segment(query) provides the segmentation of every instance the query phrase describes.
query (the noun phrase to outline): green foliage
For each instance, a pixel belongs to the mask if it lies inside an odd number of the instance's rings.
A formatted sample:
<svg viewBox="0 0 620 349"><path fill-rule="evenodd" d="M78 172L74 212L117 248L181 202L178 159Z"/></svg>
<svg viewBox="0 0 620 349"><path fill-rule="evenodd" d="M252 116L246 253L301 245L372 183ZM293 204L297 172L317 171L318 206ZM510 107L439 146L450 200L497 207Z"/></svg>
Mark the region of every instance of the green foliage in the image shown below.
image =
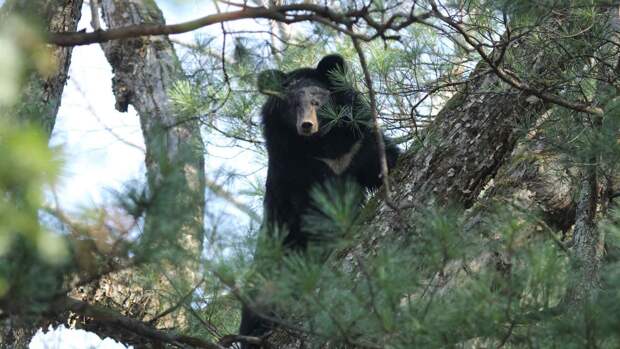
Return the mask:
<svg viewBox="0 0 620 349"><path fill-rule="evenodd" d="M481 347L581 347L589 345L589 331L596 331L601 347L617 347L618 339L614 331L618 281L614 267L620 255L612 233L605 236L616 259L605 267L605 292L579 312L567 312L564 300L572 278L571 253L564 245L572 232L559 232L542 223L546 217L535 210L526 213L508 201L498 200L486 207L480 222L469 209L431 205L384 224L399 225L399 236L385 236L366 225L376 213L378 198L370 198L364 208L359 190L349 183L332 183L311 192L315 208L304 217L304 225L314 241L308 251L288 251L281 246L286 227L266 227L259 237L253 265L246 255L224 258L225 271L217 277L230 288L241 287L244 300L275 314L284 323L302 327L309 336L309 346L388 348ZM594 168L603 175L614 175L619 162L616 75L605 69L617 65L617 51L609 40L608 14L597 1L540 2L524 1L442 1L439 7L480 45L473 47L452 27L432 16L423 23L385 34L399 36L394 40L377 40L362 43L377 96L379 117L385 130L403 141L403 147L419 150L436 145L436 134L424 127L445 109L455 112L478 101L470 89L493 72L475 49L479 47L501 68L530 86L571 101L588 104L593 101L605 111L600 117L554 105L542 119L532 119L527 109L513 127L523 130L524 146L543 147L541 158L548 154L560 159L558 172L575 184L574 174L585 168ZM207 130L245 140L260 140L259 115L261 78L258 74L269 69L288 71L304 66L314 66L324 54L337 53L345 57L349 70L330 72L339 92L354 88L362 93L353 109L325 105L320 111L329 124L369 122L370 116L363 75L349 38L330 27L309 23L280 42L272 37L247 34L232 35L222 59L220 40L203 40L199 50L210 52L190 61L191 83L178 104L191 112L206 115ZM387 0L370 2L370 17L377 21L410 12L410 6ZM529 94L509 88L505 81L487 85L484 94ZM362 2L331 2L330 9L347 10L362 7ZM364 34L374 32L360 20L353 29ZM414 10L421 14L430 8L429 2L420 2ZM606 221L599 228L614 230L618 222ZM279 93L277 77L267 88ZM275 25L271 30L284 38Z"/></svg>
<svg viewBox="0 0 620 349"><path fill-rule="evenodd" d="M480 305L480 299L494 299L499 297L484 287L489 278L485 275L458 288L452 290L449 297L433 301L434 286L426 285L452 257L463 258L463 252L467 250L461 235L455 233L458 226L457 211L440 213L432 208L416 217L416 233L428 238L419 242L415 249L403 248L404 244L382 244L369 259L350 261L343 271L338 265L325 264L324 258L316 254L317 250L309 250L305 255L293 254L284 256L280 263L274 264L259 280L258 288L261 292L262 302L270 303L287 314L293 314L304 319L304 328L320 335L316 344L329 342L337 346L351 344L397 348L401 347L446 345L442 329L449 329L451 340L458 342L457 338L466 338L466 333L475 331L489 323L488 319L503 313L493 308L484 307L473 309L466 307L475 298ZM360 191L349 187L349 194L342 193L345 186L335 185L321 190L317 189L313 194L318 206L324 208L320 215L312 215L313 230L338 231L348 231L359 209L353 209L359 202L354 193ZM453 337L456 322L462 336ZM462 324L470 324L471 328L464 328ZM431 216L426 216L430 212L438 213ZM350 269L356 277L351 278ZM270 295L270 301L263 300Z"/></svg>
<svg viewBox="0 0 620 349"><path fill-rule="evenodd" d="M591 339L588 331L594 331L600 347L614 347L618 344L616 308L620 285L615 261L605 267L605 290L595 302L585 304L582 312L564 312L563 298L571 271L568 253L542 234L539 217L504 208L488 216L483 224L474 230L466 223L470 217L464 210L429 207L409 218L410 228L398 241L383 240L373 247L371 256L346 261L345 265L326 260L324 253L326 245L300 253L282 253L276 241L261 247L272 252L261 254L261 268L252 275L250 283L258 293L247 301L287 316L278 321L298 327L314 335L310 337L312 347L328 343L337 347L353 346L391 348L498 345L514 348L561 346L576 348L586 346ZM313 197L321 212L307 218L314 231L322 231L340 244L327 246L338 251L347 251L355 245L355 236L347 235L355 225L359 212L358 189L336 184L314 190ZM616 223L606 222L600 226L608 231L609 243L615 245L618 240ZM481 236L493 233L493 243L489 246ZM501 268L488 268L499 264Z"/></svg>
<svg viewBox="0 0 620 349"><path fill-rule="evenodd" d="M0 161L4 164L0 170L0 255L0 299L10 299L17 312L40 311L63 283L62 271L68 259L68 251L66 243L63 238L42 228L39 222L39 210L42 206L44 188L53 182L59 167L46 143L45 138L39 130L27 127L16 127L4 121L12 119L6 115L0 125Z"/></svg>
<svg viewBox="0 0 620 349"><path fill-rule="evenodd" d="M307 231L311 239L319 246L323 249L333 248L332 244L337 242L341 239L346 237L359 228L360 206L363 199L362 195L362 191L356 183L349 181L333 181L314 188L311 193L311 198L314 203L314 208L304 218L304 226L308 227Z"/></svg>
<svg viewBox="0 0 620 349"><path fill-rule="evenodd" d="M207 241L201 267L194 271L201 279L197 286L184 275L163 275L167 264L181 264L189 257L176 247L182 224L173 220L152 227L144 219L144 212L163 217L180 217L189 198L176 195L175 186L185 178L171 176L159 194L170 198L151 208L152 194L143 183L127 185L127 190L116 194L116 204L137 223L124 239L130 240L146 226L156 232L126 250L133 260L150 264L136 272L135 283L153 289L164 276L171 286L159 295L165 305L176 305L189 315L180 332L215 340L224 334L236 332L240 299L279 319L284 328L301 329L308 337L308 347L415 348L460 347L619 347L620 214L612 201L604 203L611 210L597 228L605 234L606 255L600 272L602 291L575 309L565 305L567 290L575 277L571 252L566 245L572 231L558 232L547 226L543 212L525 212L507 198L498 198L480 211L429 202L427 206L393 213L393 221L368 224L381 206L373 196L366 203L359 188L351 182L333 182L312 189L313 208L303 219L312 244L306 251L290 251L282 246L287 227L265 227L239 232L229 227L234 219L216 220L205 231ZM444 1L439 8L479 44L475 47L464 40L461 33L435 17L386 35L392 38L362 43L377 96L379 117L388 134L401 138L404 147L418 151L436 144L436 134L424 127L445 110L458 111L480 98L470 90L494 72L476 50L481 49L504 71L532 87L570 101L601 107L602 115L581 113L569 108L554 106L539 120L514 123L528 137L523 143L560 159L560 171L575 183L574 173L591 168L612 184L620 162L620 106L617 89L617 45L611 40L607 14L597 1L518 1ZM353 128L371 120L363 75L349 38L328 26L306 23L297 30L279 34L281 41L263 33L227 33L226 46L221 37L201 36L193 44L179 49L187 75L169 90L179 122L199 117L208 142L219 136L237 146L254 151L264 162L259 113L264 98L259 91L274 95L283 93L276 70L285 71L313 65L327 53L340 53L348 63L348 70L329 72L339 92L355 89L362 94L353 107L324 106L319 112L329 120L326 129L342 122ZM40 119L45 106L20 103L21 89L30 70L45 71L45 61L33 53L43 50L41 45L21 46L11 31L0 32L0 44L7 49L0 59L0 104L3 110L0 134L0 298L41 310L68 274L61 266L69 252L61 239L39 224L44 188L56 179L59 167L40 130L13 122L19 118ZM406 2L384 0L380 1L331 1L330 8L344 11L370 5L369 18L380 22L393 15L398 23L411 9ZM505 81L489 84L483 93L532 95L508 87ZM361 20L352 28L362 35L374 32ZM422 0L413 11L422 14L431 4ZM81 224L101 218L94 214L81 216ZM174 164L165 163L161 173L175 172ZM247 240L231 242L242 233L249 236ZM248 190L260 194L261 184ZM111 223L107 215L98 227Z"/></svg>
<svg viewBox="0 0 620 349"><path fill-rule="evenodd" d="M260 73L257 77L257 86L259 91L264 94L277 97L279 98L283 98L285 92L283 91L284 83L284 73L278 70L267 70Z"/></svg>
<svg viewBox="0 0 620 349"><path fill-rule="evenodd" d="M0 61L0 70L7 73L0 77L0 147L0 230L0 303L10 305L2 310L15 314L35 314L46 309L51 299L56 296L63 284L69 258L69 250L64 237L51 232L39 223L40 211L43 206L45 189L53 185L59 173L60 163L56 150L49 149L43 128L49 125L35 123L47 106L32 102L40 91L36 91L37 86L33 83L33 91L24 90L25 83L32 73L44 75L51 73L52 61L36 30L30 27L28 23L17 17L8 17L2 23L0 30L0 40L6 53Z"/></svg>

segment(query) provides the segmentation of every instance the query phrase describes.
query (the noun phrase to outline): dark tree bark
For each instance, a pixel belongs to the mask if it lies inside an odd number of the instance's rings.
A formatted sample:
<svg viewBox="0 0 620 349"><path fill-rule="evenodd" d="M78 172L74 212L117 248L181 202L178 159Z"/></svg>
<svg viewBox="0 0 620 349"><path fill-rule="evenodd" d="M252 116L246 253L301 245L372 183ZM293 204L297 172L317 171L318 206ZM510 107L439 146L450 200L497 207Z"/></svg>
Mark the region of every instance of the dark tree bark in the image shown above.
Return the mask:
<svg viewBox="0 0 620 349"><path fill-rule="evenodd" d="M515 148L510 160L503 166L485 191L482 200L486 206L490 200L499 199L505 202L516 202L523 211L535 213L541 211L544 222L556 231L565 233L571 228L575 221L575 190L569 178L575 174L567 172L558 155L546 150L544 144L533 140L533 143L521 144ZM479 213L486 213L478 211L471 218L477 220L475 216Z"/></svg>

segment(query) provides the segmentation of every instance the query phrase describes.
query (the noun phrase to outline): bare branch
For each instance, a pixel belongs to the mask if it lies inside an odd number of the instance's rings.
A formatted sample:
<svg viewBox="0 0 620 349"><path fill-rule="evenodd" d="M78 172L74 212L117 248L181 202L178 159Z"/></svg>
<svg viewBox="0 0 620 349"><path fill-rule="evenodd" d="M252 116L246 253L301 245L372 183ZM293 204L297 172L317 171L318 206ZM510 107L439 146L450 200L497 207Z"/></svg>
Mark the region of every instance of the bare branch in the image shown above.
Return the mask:
<svg viewBox="0 0 620 349"><path fill-rule="evenodd" d="M68 297L64 297L53 304L53 310L57 312L67 311L68 310L87 317L93 318L96 322L108 324L134 333L161 343L165 343L183 347L189 346L194 348L217 349L225 349L223 346L194 337L180 335L156 329L141 321L124 316L111 309L95 305Z"/></svg>
<svg viewBox="0 0 620 349"><path fill-rule="evenodd" d="M170 25L158 24L145 24L133 25L89 32L53 32L49 33L48 41L59 46L72 46L106 42L111 40L124 39L152 35L167 35L184 33L214 24L251 18L256 19L269 19L284 23L291 23L309 21L318 22L329 26L338 31L361 40L368 41L378 37L396 39L396 36L386 36L385 33L389 30L399 30L415 22L421 22L430 17L430 12L414 15L412 11L410 15L397 14L390 18L384 23L373 21L366 7L360 10L352 10L345 12L336 12L326 7L308 3L297 4L284 5L267 8L263 6L257 7L244 6L242 10L209 15L190 21ZM377 32L372 35L362 35L346 29L362 18L366 23ZM404 17L402 21L397 20Z"/></svg>

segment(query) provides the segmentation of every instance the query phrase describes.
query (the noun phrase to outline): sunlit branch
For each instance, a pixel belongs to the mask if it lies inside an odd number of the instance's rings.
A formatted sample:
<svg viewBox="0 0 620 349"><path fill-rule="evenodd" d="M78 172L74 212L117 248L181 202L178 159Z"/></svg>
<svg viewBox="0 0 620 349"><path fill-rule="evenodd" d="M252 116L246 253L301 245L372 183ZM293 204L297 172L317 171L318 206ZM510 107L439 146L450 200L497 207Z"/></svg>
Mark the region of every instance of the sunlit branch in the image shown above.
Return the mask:
<svg viewBox="0 0 620 349"><path fill-rule="evenodd" d="M106 42L111 40L132 38L151 35L167 35L184 33L214 24L245 19L269 19L284 23L290 23L310 21L321 23L343 33L364 41L369 41L378 37L394 39L398 36L387 36L386 32L390 30L397 31L413 23L423 21L431 16L429 11L415 16L412 10L409 14L397 13L389 18L384 22L377 22L371 16L368 8L339 12L331 10L327 7L305 3L277 6L268 8L264 7L244 7L240 10L209 15L193 20L176 24L167 25L161 24L145 24L133 25L90 32L57 32L49 33L48 42L63 46L72 46ZM371 35L364 35L353 32L347 28L361 20L376 31Z"/></svg>

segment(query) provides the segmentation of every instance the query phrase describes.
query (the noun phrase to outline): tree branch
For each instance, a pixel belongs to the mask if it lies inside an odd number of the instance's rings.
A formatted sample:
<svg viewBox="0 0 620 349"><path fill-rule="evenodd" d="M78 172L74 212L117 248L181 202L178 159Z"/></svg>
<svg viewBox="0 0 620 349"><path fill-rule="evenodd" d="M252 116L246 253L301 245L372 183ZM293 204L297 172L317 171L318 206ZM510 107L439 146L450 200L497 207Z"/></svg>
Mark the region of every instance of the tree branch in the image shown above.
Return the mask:
<svg viewBox="0 0 620 349"><path fill-rule="evenodd" d="M106 30L90 32L56 33L50 33L49 42L62 46L71 46L105 42L117 39L124 39L148 35L167 35L184 33L214 24L230 21L252 18L260 18L276 20L287 22L286 11L311 11L315 13L319 13L334 18L341 18L342 16L326 8L315 5L307 4L299 4L275 7L270 9L263 7L247 7L242 10L209 15L193 20L176 24L169 25L161 24L143 24L114 28Z"/></svg>
<svg viewBox="0 0 620 349"><path fill-rule="evenodd" d="M385 32L390 29L397 30L416 22L420 22L430 17L430 12L414 15L413 11L401 21L395 20L404 16L401 14L397 14L388 19L385 23L378 23L371 19L367 8L342 12L333 11L326 7L308 3L284 5L267 8L263 6L257 7L243 6L241 10L209 15L193 20L176 24L167 25L163 24L145 24L133 25L89 32L49 32L48 42L61 46L67 46L86 45L94 43L101 43L113 40L131 38L150 35L167 35L184 33L214 24L251 18L256 19L268 19L286 23L309 21L319 22L329 26L336 30L365 41L369 41L380 36L385 38ZM360 35L338 25L343 25L348 28L360 19L364 19L368 25L377 32L372 35Z"/></svg>
<svg viewBox="0 0 620 349"><path fill-rule="evenodd" d="M524 82L512 73L496 65L494 60L485 53L480 42L478 42L468 34L461 24L454 21L450 18L444 15L439 11L435 2L430 1L435 16L456 30L468 44L472 46L482 59L500 79L515 88L535 96L546 102L552 103L578 112L596 115L603 115L603 110L598 107L593 107L582 103L578 103L567 100L559 96L545 92L535 88Z"/></svg>
<svg viewBox="0 0 620 349"><path fill-rule="evenodd" d="M367 65L366 58L357 38L351 37L353 44L358 56L364 75L366 85L367 85L369 97L370 109L373 122L373 130L378 149L380 165L381 176L385 201L390 207L394 206L391 200L390 193L390 185L388 173L388 168L386 154L385 143L378 120L376 98L371 77Z"/></svg>
<svg viewBox="0 0 620 349"><path fill-rule="evenodd" d="M188 345L195 348L216 349L225 349L223 346L194 337L186 336L159 330L150 326L143 322L120 314L111 309L94 305L68 297L64 297L56 302L52 307L55 312L60 312L68 310L87 317L93 318L96 322L108 324L119 328L124 329L144 337L161 342L183 347Z"/></svg>

